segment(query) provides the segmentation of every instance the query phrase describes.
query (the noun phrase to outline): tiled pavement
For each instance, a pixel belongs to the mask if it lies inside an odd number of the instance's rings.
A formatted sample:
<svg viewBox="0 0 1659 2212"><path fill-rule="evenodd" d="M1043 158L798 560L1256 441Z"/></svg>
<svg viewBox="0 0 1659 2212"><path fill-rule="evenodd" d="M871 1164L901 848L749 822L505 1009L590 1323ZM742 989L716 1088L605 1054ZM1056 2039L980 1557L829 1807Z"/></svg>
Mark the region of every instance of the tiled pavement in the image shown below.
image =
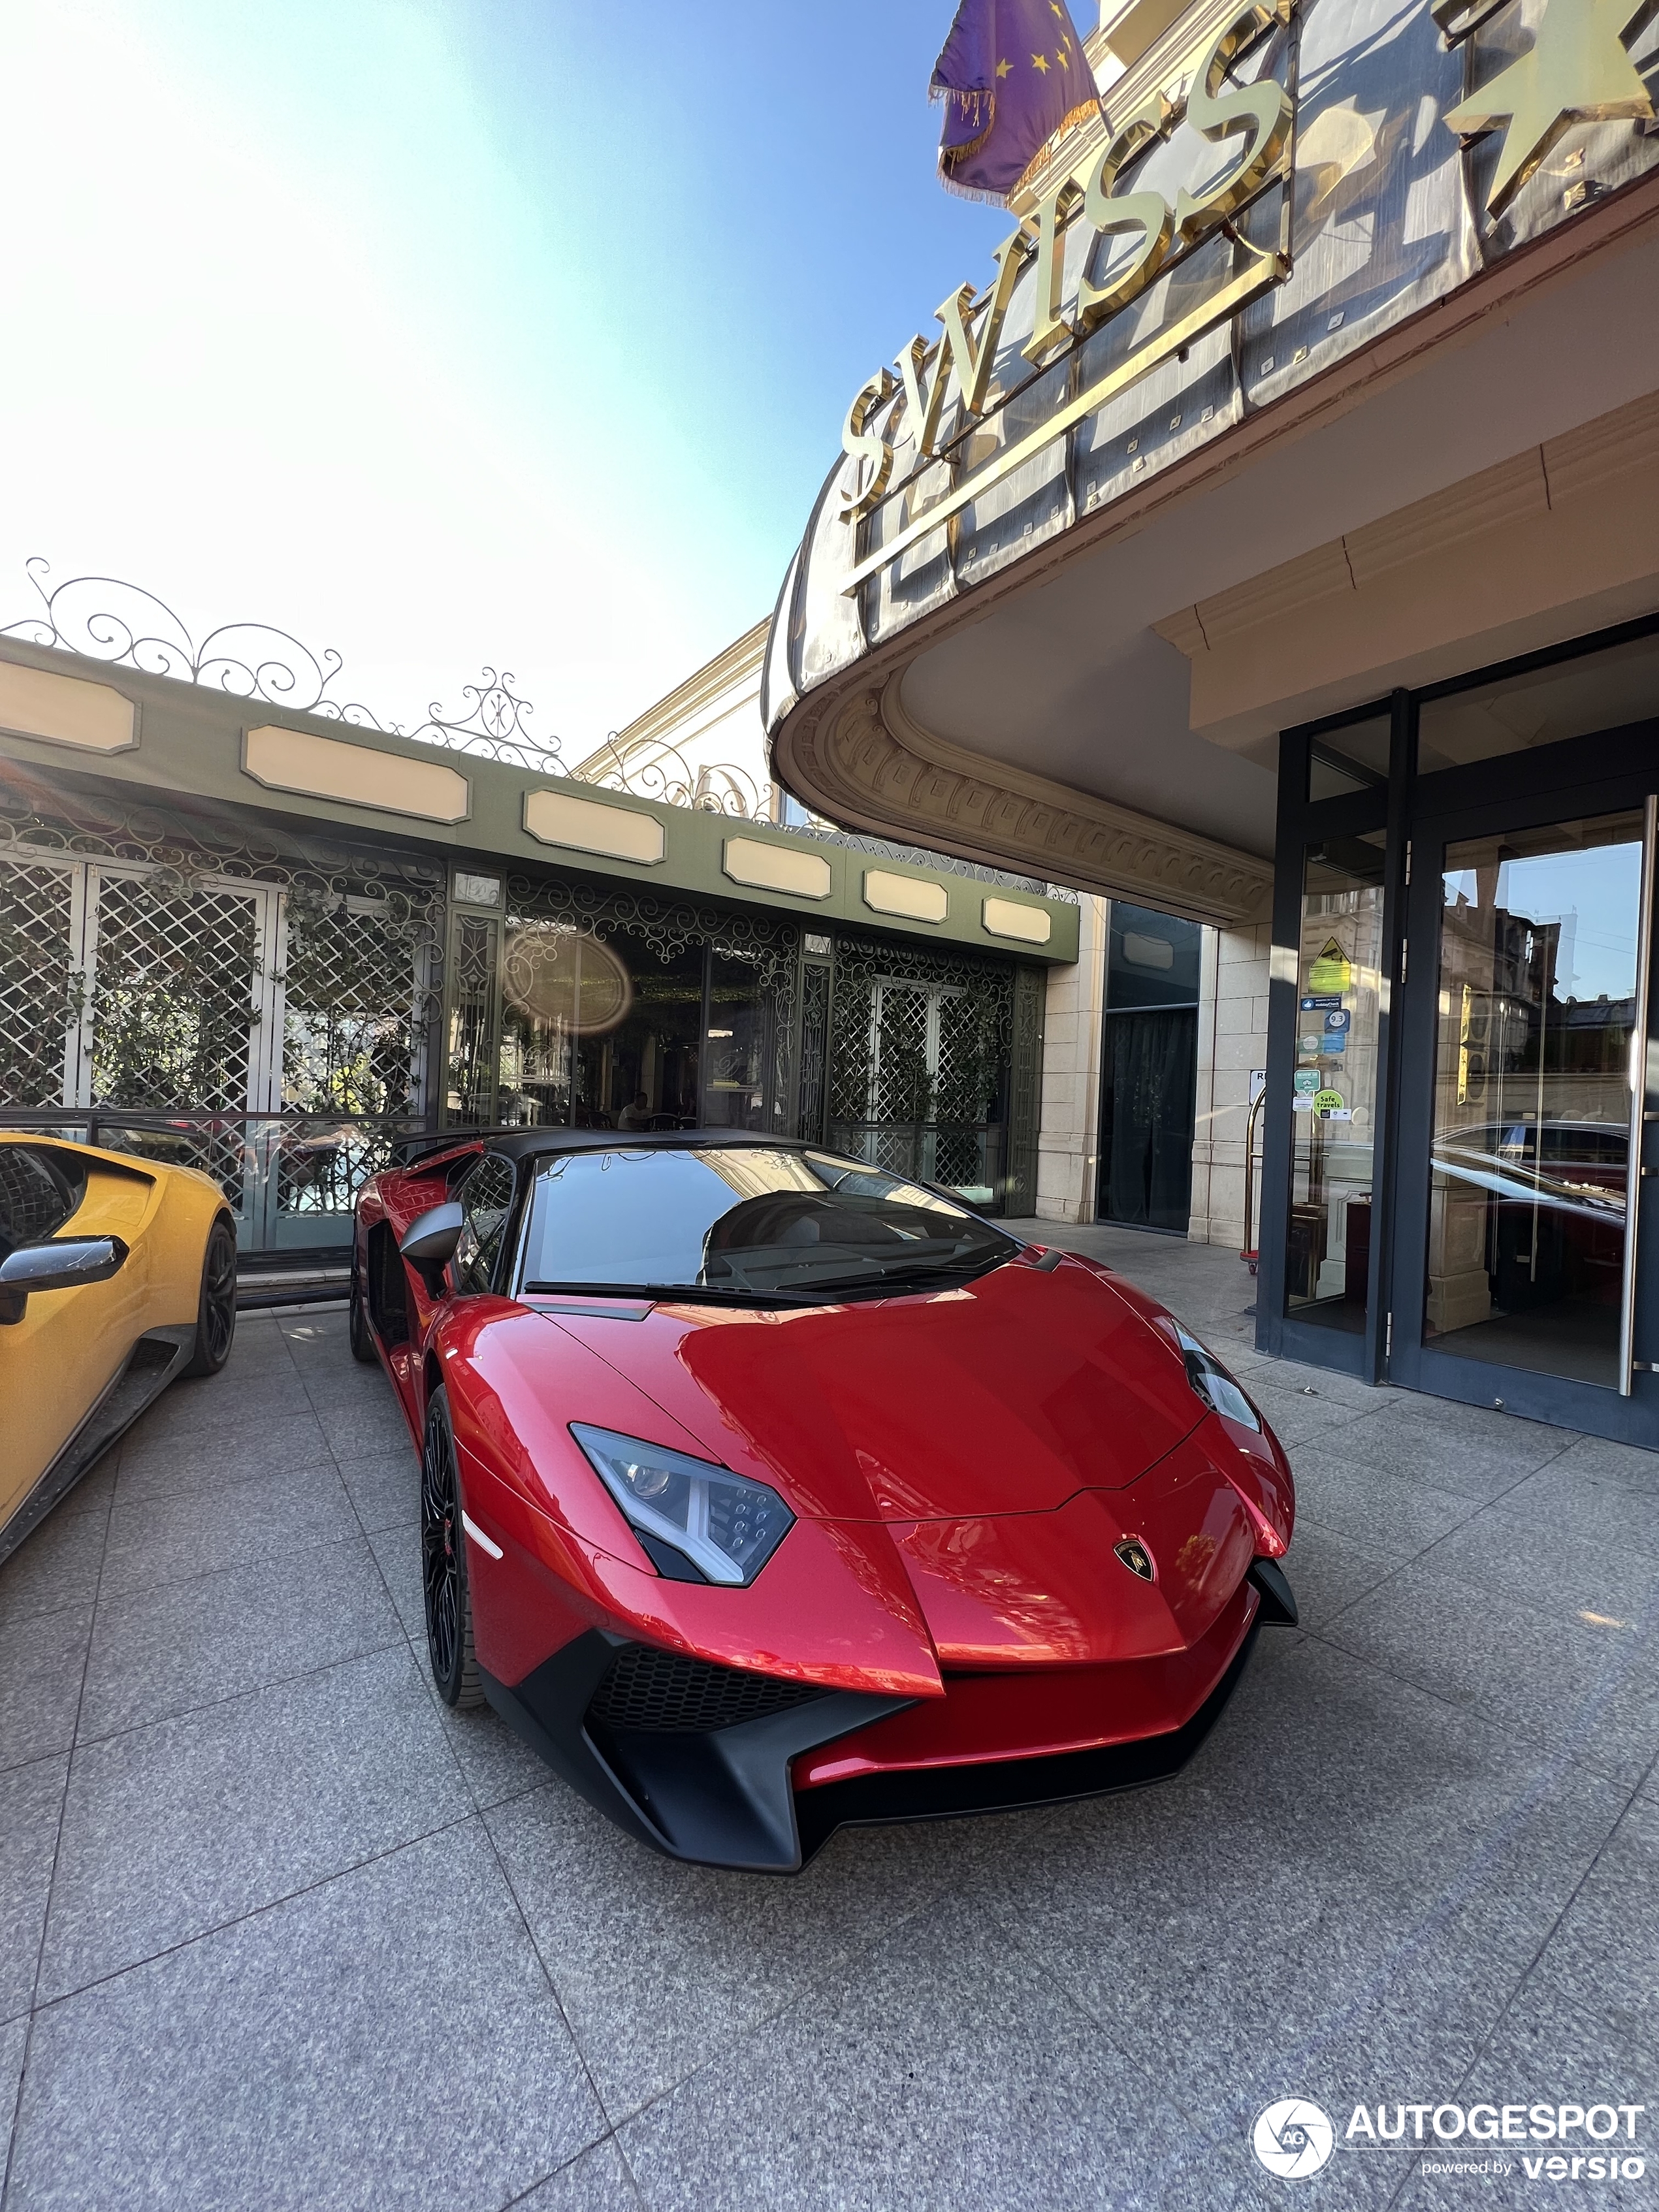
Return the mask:
<svg viewBox="0 0 1659 2212"><path fill-rule="evenodd" d="M384 1382L350 1362L337 1310L246 1318L227 1374L176 1388L0 1572L0 2136L14 2101L4 2212L526 2207L528 2212L976 2212L1260 2207L1282 2197L1245 2141L1260 2107L1296 2092L1345 2121L1355 2101L1650 2103L1659 2124L1658 1457L1255 1358L1243 1274L1231 1255L1101 1229L1073 1232L1202 1328L1265 1404L1297 1468L1303 1515L1290 1564L1304 1629L1266 1635L1233 1706L1190 1769L1159 1790L1044 1813L841 1835L798 1881L764 1881L669 1865L632 1844L554 1780L490 1716L447 1716L427 1691L418 1614L415 1460ZM1342 2148L1294 2201L1330 2209L1535 2203L1512 2146L1509 2179L1426 2176L1411 2143ZM1622 2207L1653 2199L1652 2176L1594 2193Z"/></svg>

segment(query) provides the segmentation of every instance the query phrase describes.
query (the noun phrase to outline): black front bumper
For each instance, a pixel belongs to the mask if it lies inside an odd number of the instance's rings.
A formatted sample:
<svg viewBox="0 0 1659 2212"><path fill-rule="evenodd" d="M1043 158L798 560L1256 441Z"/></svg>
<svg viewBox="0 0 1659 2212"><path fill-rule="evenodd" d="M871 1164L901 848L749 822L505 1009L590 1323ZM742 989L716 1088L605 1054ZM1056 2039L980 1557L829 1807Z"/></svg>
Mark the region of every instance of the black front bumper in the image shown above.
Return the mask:
<svg viewBox="0 0 1659 2212"><path fill-rule="evenodd" d="M1025 1808L1136 1788L1173 1777L1198 1751L1238 1684L1262 1625L1295 1625L1296 1606L1281 1569L1260 1560L1250 1573L1262 1601L1237 1652L1203 1706L1179 1729L1131 1742L1060 1754L875 1773L797 1792L790 1769L796 1756L899 1711L913 1700L842 1692L805 1692L792 1686L767 1684L793 1699L778 1709L714 1727L684 1723L719 1714L718 1698L647 1701L615 1693L619 1671L643 1649L607 1632L586 1631L513 1688L483 1673L484 1689L495 1711L567 1782L630 1835L674 1858L740 1870L782 1874L799 1871L840 1826L884 1824ZM761 1678L694 1661L676 1663L732 1681L739 1710Z"/></svg>

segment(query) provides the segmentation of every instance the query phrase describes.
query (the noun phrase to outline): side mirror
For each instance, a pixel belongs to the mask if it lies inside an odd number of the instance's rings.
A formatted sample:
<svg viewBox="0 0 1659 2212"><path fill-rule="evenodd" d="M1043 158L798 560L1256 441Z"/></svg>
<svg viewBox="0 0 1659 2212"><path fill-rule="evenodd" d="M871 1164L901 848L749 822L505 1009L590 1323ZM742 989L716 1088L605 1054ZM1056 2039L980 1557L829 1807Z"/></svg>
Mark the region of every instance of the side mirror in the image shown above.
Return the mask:
<svg viewBox="0 0 1659 2212"><path fill-rule="evenodd" d="M129 1246L117 1236L62 1237L17 1247L0 1264L0 1326L21 1322L29 1293L73 1288L109 1279L122 1267L129 1255Z"/></svg>
<svg viewBox="0 0 1659 2212"><path fill-rule="evenodd" d="M441 1291L441 1275L459 1246L465 1221L461 1204L451 1200L419 1215L399 1241L400 1255L416 1269L434 1297Z"/></svg>

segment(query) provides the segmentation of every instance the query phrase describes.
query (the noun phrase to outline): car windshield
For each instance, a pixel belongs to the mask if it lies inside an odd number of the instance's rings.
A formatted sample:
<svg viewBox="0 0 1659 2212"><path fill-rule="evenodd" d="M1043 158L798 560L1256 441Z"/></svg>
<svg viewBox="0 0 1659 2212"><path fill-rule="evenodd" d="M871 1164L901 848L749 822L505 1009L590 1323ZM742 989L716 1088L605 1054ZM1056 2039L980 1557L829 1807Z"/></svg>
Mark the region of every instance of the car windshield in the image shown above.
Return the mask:
<svg viewBox="0 0 1659 2212"><path fill-rule="evenodd" d="M744 1300L811 1302L818 1295L953 1283L1000 1264L1019 1249L1015 1241L943 1194L859 1163L811 1151L712 1144L656 1148L605 1147L550 1158L537 1174L522 1273L524 1290L701 1294Z"/></svg>

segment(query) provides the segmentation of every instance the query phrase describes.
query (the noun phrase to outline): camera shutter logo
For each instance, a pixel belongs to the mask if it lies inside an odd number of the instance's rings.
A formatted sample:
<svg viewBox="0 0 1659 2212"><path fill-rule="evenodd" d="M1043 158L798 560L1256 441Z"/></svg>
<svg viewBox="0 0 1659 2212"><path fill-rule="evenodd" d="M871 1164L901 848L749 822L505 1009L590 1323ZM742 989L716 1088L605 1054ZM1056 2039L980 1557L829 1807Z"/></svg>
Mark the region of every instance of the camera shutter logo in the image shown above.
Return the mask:
<svg viewBox="0 0 1659 2212"><path fill-rule="evenodd" d="M1304 2099L1291 2098L1278 2100L1261 2113L1255 2124L1251 2141L1257 2160L1268 2172L1283 2179L1304 2179L1319 2172L1331 2157L1335 2140L1332 2121L1319 2106Z"/></svg>

